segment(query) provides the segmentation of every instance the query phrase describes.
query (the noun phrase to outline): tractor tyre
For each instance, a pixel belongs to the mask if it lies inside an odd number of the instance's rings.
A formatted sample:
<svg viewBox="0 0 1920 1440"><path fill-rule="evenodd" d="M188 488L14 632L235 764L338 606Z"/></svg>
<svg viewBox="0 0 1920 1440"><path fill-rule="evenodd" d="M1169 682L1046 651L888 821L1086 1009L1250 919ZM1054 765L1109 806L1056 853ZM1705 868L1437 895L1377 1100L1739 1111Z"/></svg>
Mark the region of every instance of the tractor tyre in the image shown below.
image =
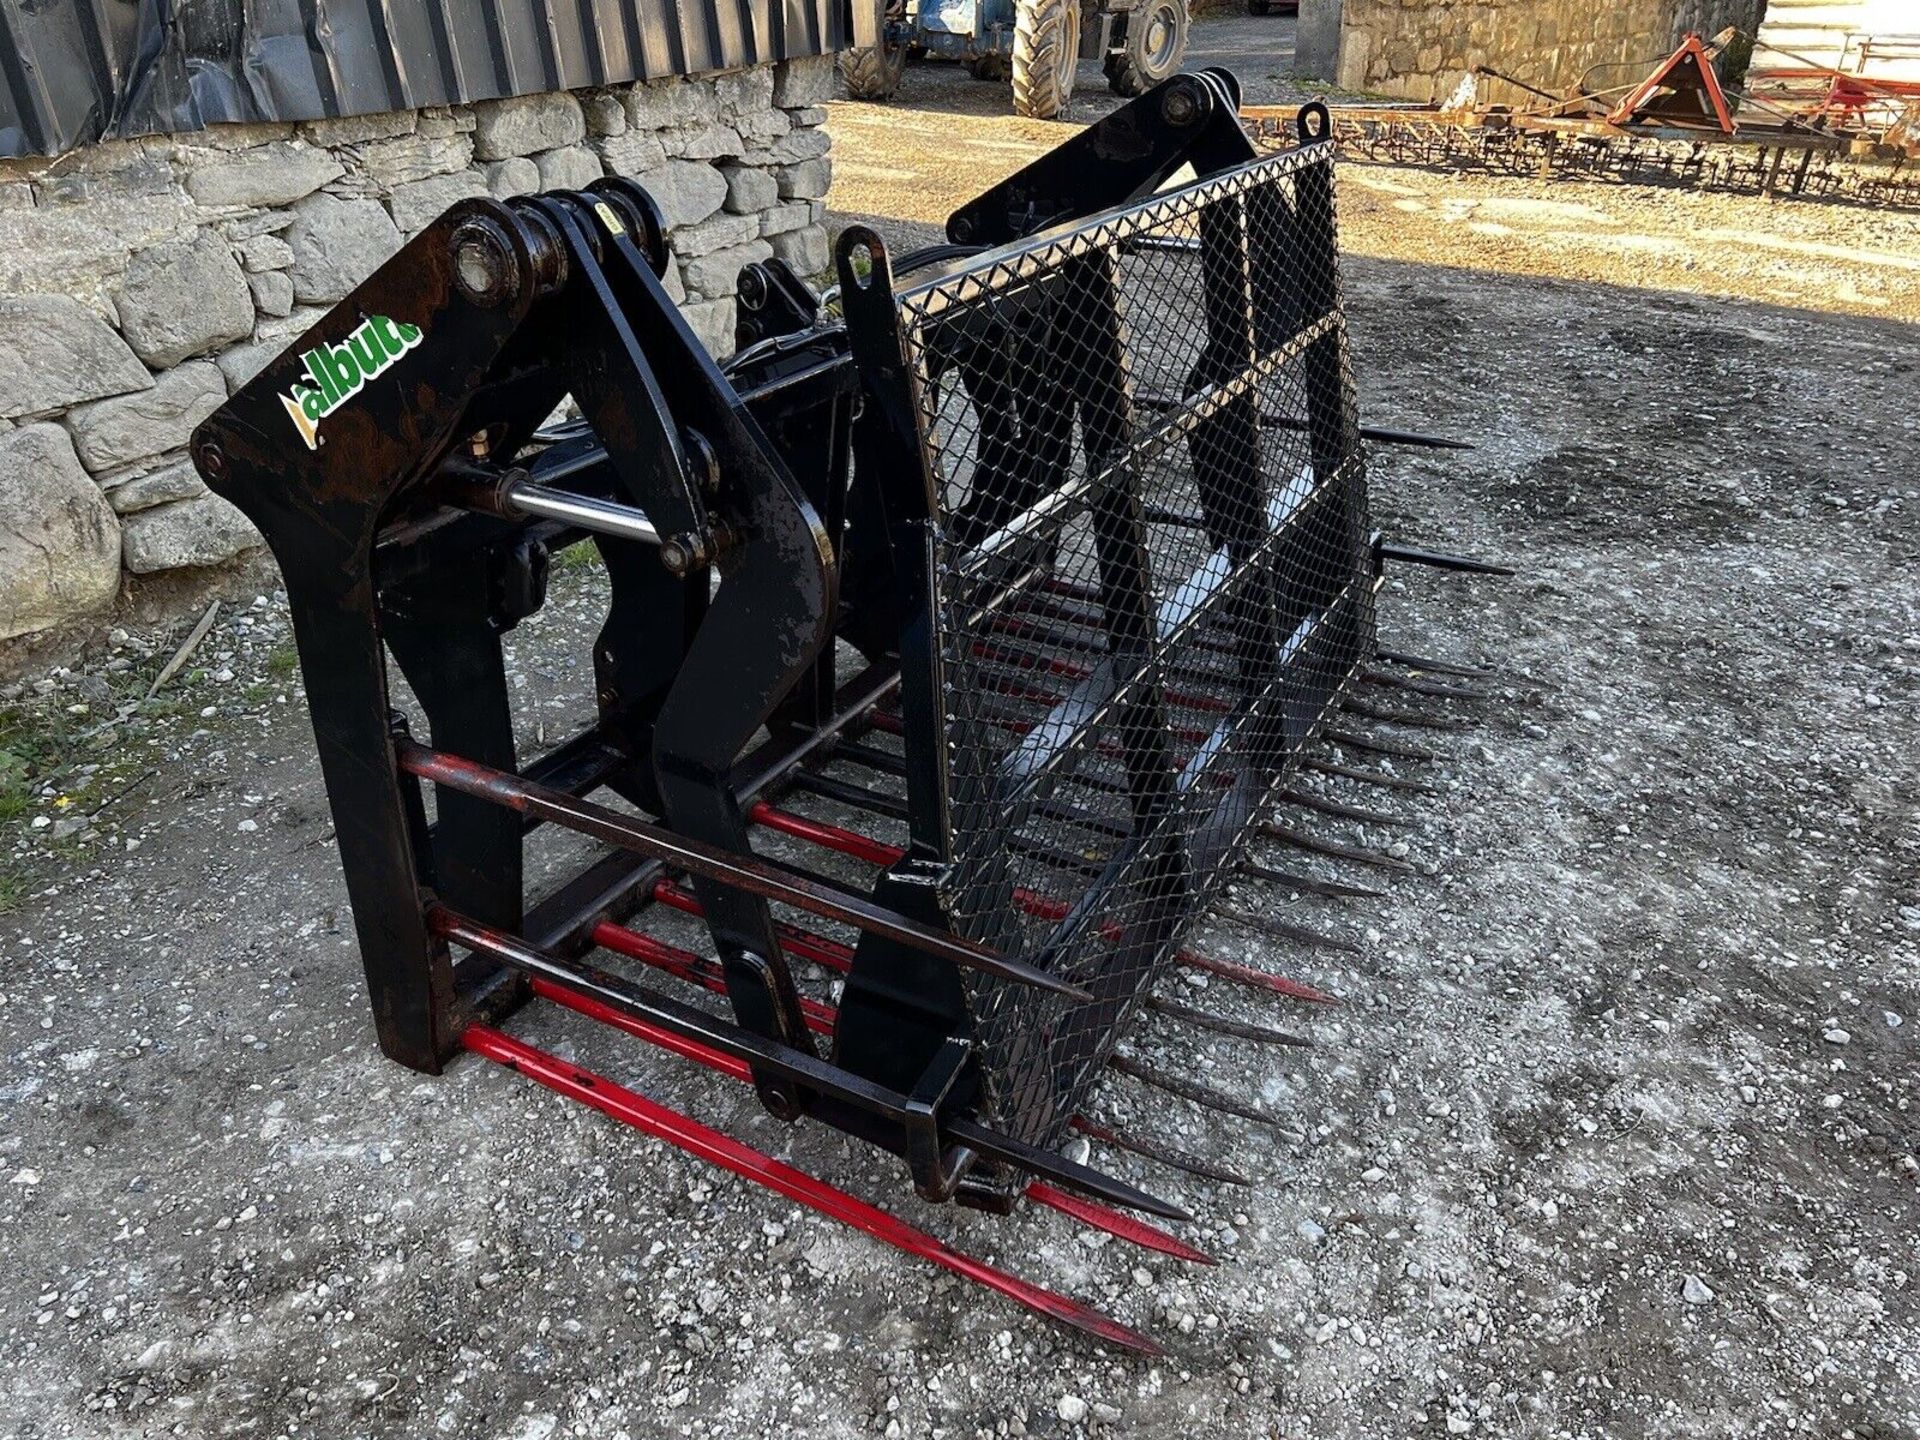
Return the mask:
<svg viewBox="0 0 1920 1440"><path fill-rule="evenodd" d="M1187 49L1190 16L1186 0L1151 0L1128 13L1122 49L1106 58L1104 69L1111 92L1122 96L1138 96L1178 71Z"/></svg>
<svg viewBox="0 0 1920 1440"><path fill-rule="evenodd" d="M1018 0L1012 52L1012 71L1015 114L1031 119L1064 119L1069 109L1080 48L1080 14L1078 0Z"/></svg>
<svg viewBox="0 0 1920 1440"><path fill-rule="evenodd" d="M1271 0L1248 0L1248 10L1250 14L1257 16L1264 16L1271 12Z"/></svg>
<svg viewBox="0 0 1920 1440"><path fill-rule="evenodd" d="M1008 57L1005 52L996 51L974 56L966 61L966 68L970 76L976 80L992 82L1003 82L1008 78L1010 69Z"/></svg>
<svg viewBox="0 0 1920 1440"><path fill-rule="evenodd" d="M838 65L850 98L859 101L879 102L892 99L901 84L907 60L908 45L883 43L879 46L851 49L840 54Z"/></svg>

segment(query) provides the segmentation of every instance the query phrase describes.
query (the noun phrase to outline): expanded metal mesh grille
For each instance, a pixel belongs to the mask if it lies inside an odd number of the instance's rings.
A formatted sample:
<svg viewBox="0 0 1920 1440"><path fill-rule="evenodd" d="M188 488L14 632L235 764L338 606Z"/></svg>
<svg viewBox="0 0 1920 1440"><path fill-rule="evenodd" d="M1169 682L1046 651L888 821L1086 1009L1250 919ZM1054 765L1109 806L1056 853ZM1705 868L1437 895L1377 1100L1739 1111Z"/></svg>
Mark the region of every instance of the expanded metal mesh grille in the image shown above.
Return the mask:
<svg viewBox="0 0 1920 1440"><path fill-rule="evenodd" d="M934 575L958 930L1083 982L1101 998L1076 1007L1027 988L977 980L971 994L992 1112L1023 1138L1051 1141L1078 1105L1133 1009L1227 872L1245 831L1371 643L1373 564L1337 277L1330 146L1266 160L979 261L897 297L920 405L935 501Z"/></svg>

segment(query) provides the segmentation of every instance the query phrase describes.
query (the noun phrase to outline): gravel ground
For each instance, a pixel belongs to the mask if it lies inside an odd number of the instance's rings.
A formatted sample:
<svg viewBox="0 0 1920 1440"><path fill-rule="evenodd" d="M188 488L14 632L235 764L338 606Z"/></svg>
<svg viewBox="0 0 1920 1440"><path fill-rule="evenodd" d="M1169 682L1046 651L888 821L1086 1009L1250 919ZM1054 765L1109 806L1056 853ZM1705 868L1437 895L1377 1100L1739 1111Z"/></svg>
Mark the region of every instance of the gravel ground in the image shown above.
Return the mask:
<svg viewBox="0 0 1920 1440"><path fill-rule="evenodd" d="M1332 833L1407 846L1418 867L1378 900L1340 904L1246 889L1234 900L1356 941L1359 953L1295 949L1214 924L1198 943L1313 981L1344 1003L1285 1010L1211 984L1206 1006L1301 1031L1312 1049L1272 1051L1154 1024L1141 1054L1256 1093L1283 1123L1257 1128L1116 1083L1102 1108L1244 1169L1253 1188L1213 1187L1104 1152L1100 1161L1191 1206L1218 1267L1183 1270L1039 1212L1001 1221L898 1201L917 1222L1152 1332L1170 1353L1153 1364L1108 1354L476 1061L432 1079L391 1067L375 1051L281 604L269 590L225 608L182 676L141 701L186 626L149 628L8 697L0 749L14 755L0 939L0 1236L0 1434L11 1436L1117 1435L1920 1436L1920 1316L1915 1253L1920 826L1912 743L1920 700L1920 528L1911 326L1814 295L1870 270L1835 256L1805 258L1805 287L1767 304L1715 262L1689 295L1632 261L1540 277L1541 257L1567 248L1544 223L1486 249L1427 197L1534 200L1531 188L1353 168L1343 179L1354 356L1368 420L1477 437L1464 458L1378 457L1375 510L1395 537L1507 558L1521 573L1505 582L1398 573L1382 602L1388 642L1498 667L1490 701L1421 703L1462 729L1406 733L1444 758L1394 767L1442 786L1439 797L1340 791L1413 823ZM818 1129L777 1127L745 1095L555 1015L528 1013L513 1028L866 1194L897 1201L899 1177ZM924 116L839 107L840 207L916 235L963 191L1021 163L1026 125L969 125L966 175L943 203L910 143ZM563 571L550 609L511 638L521 720L555 735L591 689L586 646L604 600L592 571ZM1742 228L1882 253L1892 220L1746 203ZM1658 234L1688 233L1682 196L1553 191Z"/></svg>

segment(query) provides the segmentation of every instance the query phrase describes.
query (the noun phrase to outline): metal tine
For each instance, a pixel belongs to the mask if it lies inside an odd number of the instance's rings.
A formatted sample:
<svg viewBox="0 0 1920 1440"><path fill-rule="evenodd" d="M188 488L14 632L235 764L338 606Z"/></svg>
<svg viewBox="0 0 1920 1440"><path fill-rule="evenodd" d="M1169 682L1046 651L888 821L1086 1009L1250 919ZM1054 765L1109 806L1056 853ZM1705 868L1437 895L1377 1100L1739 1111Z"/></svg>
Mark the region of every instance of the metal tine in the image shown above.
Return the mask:
<svg viewBox="0 0 1920 1440"><path fill-rule="evenodd" d="M1348 940L1322 934L1309 928L1286 921L1262 916L1229 907L1217 906L1210 912L1212 917L1224 922L1260 932L1282 941L1357 954L1362 953L1359 946Z"/></svg>
<svg viewBox="0 0 1920 1440"><path fill-rule="evenodd" d="M902 853L898 847L825 823L808 820L760 802L750 809L749 818L785 833L880 865L892 864ZM1174 956L1174 962L1186 968L1202 970L1242 985L1299 1000L1328 1004L1337 1003L1333 996L1301 982L1182 947ZM1067 903L1029 892L1016 892L1015 900L1025 912L1046 919L1063 919L1070 909Z"/></svg>
<svg viewBox="0 0 1920 1440"><path fill-rule="evenodd" d="M904 820L908 818L908 805L903 798L871 789L808 769L797 769L788 777L794 785L815 795L889 819Z"/></svg>
<svg viewBox="0 0 1920 1440"><path fill-rule="evenodd" d="M1158 1227L1034 1179L1023 1192L1030 1199L1132 1243L1182 1259L1210 1265L1217 1263L1212 1257ZM653 1026L599 1003L537 978L531 984L535 992L564 1007L651 1043L660 1043L683 1057L743 1083L753 1082L748 1063ZM825 1006L830 1022L835 1011Z"/></svg>
<svg viewBox="0 0 1920 1440"><path fill-rule="evenodd" d="M763 802L755 802L747 814L751 822L884 868L892 865L905 856L905 848L826 822L817 821ZM1022 852L1033 855L1054 868L1085 876L1097 875L1102 867L1096 862L1058 850L1023 837L1015 837L1012 844Z"/></svg>
<svg viewBox="0 0 1920 1440"><path fill-rule="evenodd" d="M717 962L658 940L654 937L602 920L591 931L593 943L602 948L643 963L663 972L697 985L711 993L724 996L728 993L723 971ZM799 999L803 1017L809 1029L823 1036L832 1036L837 1012L835 1007L803 996Z"/></svg>
<svg viewBox="0 0 1920 1440"><path fill-rule="evenodd" d="M1400 665L1412 669L1472 679L1494 679L1498 673L1490 667L1481 667L1429 658L1405 652L1381 649L1375 651L1375 658L1381 661Z"/></svg>
<svg viewBox="0 0 1920 1440"><path fill-rule="evenodd" d="M1361 672L1360 679L1365 683L1401 689L1425 696L1450 699L1479 700L1488 698L1490 692L1482 688L1455 686L1411 676L1401 676L1382 671L1369 669Z"/></svg>
<svg viewBox="0 0 1920 1440"><path fill-rule="evenodd" d="M1394 828L1405 828L1414 825L1411 819L1346 803L1332 798L1305 791L1286 789L1275 798L1280 802L1342 819Z"/></svg>
<svg viewBox="0 0 1920 1440"><path fill-rule="evenodd" d="M1002 641L991 645L977 641L972 652L988 664L1014 671L1018 679L993 671L988 672L990 678L1002 684L1016 683L1021 685L1021 697L1048 704L1057 704L1064 698L1055 693L1035 688L1025 683L1041 671L1074 679L1083 679L1092 673L1092 667L1074 663L1018 643ZM1170 706L1223 715L1232 709L1232 702L1218 697L1196 694L1165 687L1162 692ZM1176 664L1163 659L1162 666L1169 674L1184 674L1209 684L1228 685L1235 683L1236 676ZM1014 695L1014 690L1006 689L999 692Z"/></svg>
<svg viewBox="0 0 1920 1440"><path fill-rule="evenodd" d="M1270 840L1309 852L1385 869L1406 872L1414 869L1411 863L1377 850L1324 839L1291 829L1270 821L1260 821L1255 826L1257 833Z"/></svg>
<svg viewBox="0 0 1920 1440"><path fill-rule="evenodd" d="M1011 667L1027 675L1042 667L1052 673L1082 678L1091 673L1091 667L1067 661L1054 654L1002 638L990 646L982 644L975 647L975 652L1003 667ZM1232 701L1167 686L1163 688L1164 697L1172 708L1197 710L1202 713L1222 714L1232 710ZM1238 682L1234 674L1208 670L1163 659L1163 668L1170 677L1184 677L1204 685L1231 686ZM1175 731L1193 743L1204 743L1206 736L1203 732L1188 728ZM1223 641L1209 646L1222 653L1233 654L1233 648ZM1021 627L1022 633L1048 633L1039 626L1029 623ZM1034 690L1032 698L1058 701L1059 697ZM1022 654L1041 662L1037 665L1023 663ZM1056 635L1056 643L1072 643Z"/></svg>
<svg viewBox="0 0 1920 1440"><path fill-rule="evenodd" d="M996 1291L1031 1311L1121 1347L1151 1356L1165 1353L1157 1343L1086 1304L1057 1294L961 1252L905 1221L664 1105L486 1026L472 1024L461 1037L464 1047L631 1127L835 1219L908 1253Z"/></svg>
<svg viewBox="0 0 1920 1440"><path fill-rule="evenodd" d="M1282 1129L1287 1128L1280 1118L1213 1087L1159 1071L1130 1056L1116 1054L1109 1057L1109 1066L1118 1072L1149 1086L1179 1097L1206 1109Z"/></svg>
<svg viewBox="0 0 1920 1440"><path fill-rule="evenodd" d="M402 741L396 748L401 769L450 789L494 802L522 814L533 814L603 842L832 919L886 935L946 961L1086 1001L1092 995L1021 961L1009 959L951 933L930 928L872 902L870 898L800 871L722 849L478 762Z"/></svg>
<svg viewBox="0 0 1920 1440"><path fill-rule="evenodd" d="M1211 1255L1148 1223L1066 1192L1040 1181L1032 1181L1023 1192L1026 1198L1076 1219L1094 1228L1149 1250L1192 1263L1212 1266L1218 1263Z"/></svg>
<svg viewBox="0 0 1920 1440"><path fill-rule="evenodd" d="M1303 768L1319 773L1406 792L1434 795L1443 793L1442 787L1426 781L1366 770L1316 758L1308 758L1301 762Z"/></svg>
<svg viewBox="0 0 1920 1440"><path fill-rule="evenodd" d="M852 969L853 948L830 938L777 919L775 929L777 937L788 954L842 974ZM705 909L692 891L665 879L655 883L651 893L654 900L696 918L705 918Z"/></svg>
<svg viewBox="0 0 1920 1440"><path fill-rule="evenodd" d="M1076 1115L1068 1121L1071 1128L1091 1139L1201 1178L1221 1183L1250 1187L1253 1182L1239 1173L1164 1144L1139 1138L1087 1117Z"/></svg>
<svg viewBox="0 0 1920 1440"><path fill-rule="evenodd" d="M1236 873L1251 879L1329 898L1379 898L1388 893L1382 889L1322 878L1297 872L1278 870L1253 861L1241 861L1236 864Z"/></svg>
<svg viewBox="0 0 1920 1440"><path fill-rule="evenodd" d="M1380 722L1427 730L1455 730L1463 728L1461 722L1447 718L1422 715L1417 713L1381 707L1349 695L1339 702L1339 708L1344 712Z"/></svg>
<svg viewBox="0 0 1920 1440"><path fill-rule="evenodd" d="M1199 970L1246 987L1312 1003L1333 1004L1338 1003L1335 997L1306 984L1241 964L1184 948L1175 955L1175 963L1185 968Z"/></svg>
<svg viewBox="0 0 1920 1440"><path fill-rule="evenodd" d="M1305 1047L1313 1044L1310 1040L1290 1033L1216 1014L1150 994L1145 999L1146 1007L1155 1012L1206 1030L1258 1043Z"/></svg>
<svg viewBox="0 0 1920 1440"><path fill-rule="evenodd" d="M851 740L843 740L836 744L831 752L833 758L845 760L882 774L903 778L907 769L904 758L882 749Z"/></svg>
<svg viewBox="0 0 1920 1440"><path fill-rule="evenodd" d="M1432 762L1444 758L1441 752L1406 742L1376 739L1347 731L1327 729L1322 731L1322 738L1331 743L1368 753L1374 753L1396 758Z"/></svg>
<svg viewBox="0 0 1920 1440"><path fill-rule="evenodd" d="M1516 573L1512 567L1471 556L1427 550L1422 548L1383 543L1378 552L1383 560L1421 565L1460 572L1509 577Z"/></svg>
<svg viewBox="0 0 1920 1440"><path fill-rule="evenodd" d="M444 939L499 960L532 979L541 979L628 1016L645 1030L670 1032L673 1043L655 1037L656 1042L685 1055L688 1047L717 1050L740 1061L768 1067L802 1085L835 1095L848 1103L876 1106L888 1113L905 1100L814 1055L747 1030L586 961L566 958L436 904L428 911L428 925ZM951 1143L968 1146L979 1154L1103 1201L1179 1221L1191 1221L1192 1214L1118 1179L999 1131L967 1115L945 1117L940 1128Z"/></svg>

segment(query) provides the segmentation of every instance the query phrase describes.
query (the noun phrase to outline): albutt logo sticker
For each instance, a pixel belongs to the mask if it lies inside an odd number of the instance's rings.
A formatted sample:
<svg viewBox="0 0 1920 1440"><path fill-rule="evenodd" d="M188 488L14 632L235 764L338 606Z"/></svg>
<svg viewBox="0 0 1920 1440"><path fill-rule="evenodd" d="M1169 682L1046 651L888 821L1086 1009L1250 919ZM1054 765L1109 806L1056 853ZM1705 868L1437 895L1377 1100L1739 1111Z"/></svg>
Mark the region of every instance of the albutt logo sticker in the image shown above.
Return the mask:
<svg viewBox="0 0 1920 1440"><path fill-rule="evenodd" d="M369 381L383 373L423 340L421 329L377 315L369 318L341 345L322 344L304 354L305 370L304 379L279 397L309 451L319 447L318 424L360 392Z"/></svg>

